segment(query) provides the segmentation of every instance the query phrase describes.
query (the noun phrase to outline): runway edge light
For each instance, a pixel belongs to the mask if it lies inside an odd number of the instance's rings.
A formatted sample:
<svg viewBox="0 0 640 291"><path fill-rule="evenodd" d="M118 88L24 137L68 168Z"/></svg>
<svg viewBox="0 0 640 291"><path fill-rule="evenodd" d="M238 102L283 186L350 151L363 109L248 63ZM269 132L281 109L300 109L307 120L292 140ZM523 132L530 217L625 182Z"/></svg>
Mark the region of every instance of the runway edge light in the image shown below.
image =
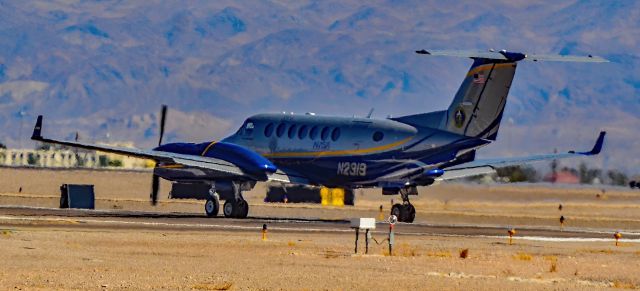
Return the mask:
<svg viewBox="0 0 640 291"><path fill-rule="evenodd" d="M511 228L508 230L509 240L509 245L512 245L512 240L513 236L517 233L516 232L515 228Z"/></svg>

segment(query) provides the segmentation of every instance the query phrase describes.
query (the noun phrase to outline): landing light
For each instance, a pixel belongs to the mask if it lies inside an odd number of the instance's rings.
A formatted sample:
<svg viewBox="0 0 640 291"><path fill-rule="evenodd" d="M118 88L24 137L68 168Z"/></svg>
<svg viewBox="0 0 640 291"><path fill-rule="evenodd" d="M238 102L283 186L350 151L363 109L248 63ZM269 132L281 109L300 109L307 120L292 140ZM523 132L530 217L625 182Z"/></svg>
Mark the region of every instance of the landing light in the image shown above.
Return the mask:
<svg viewBox="0 0 640 291"><path fill-rule="evenodd" d="M271 173L275 173L277 170L277 168L273 165L268 164L264 164L263 167L266 172Z"/></svg>
<svg viewBox="0 0 640 291"><path fill-rule="evenodd" d="M438 177L443 175L445 171L441 169L431 169L426 172L426 175L432 177Z"/></svg>

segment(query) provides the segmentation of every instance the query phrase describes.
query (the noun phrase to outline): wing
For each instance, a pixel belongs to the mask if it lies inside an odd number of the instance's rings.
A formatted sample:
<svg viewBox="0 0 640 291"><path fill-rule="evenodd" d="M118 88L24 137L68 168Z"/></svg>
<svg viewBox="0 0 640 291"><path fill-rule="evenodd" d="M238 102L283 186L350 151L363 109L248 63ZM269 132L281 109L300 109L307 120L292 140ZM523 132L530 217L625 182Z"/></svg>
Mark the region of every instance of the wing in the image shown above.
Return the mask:
<svg viewBox="0 0 640 291"><path fill-rule="evenodd" d="M295 173L289 172L285 169L279 169L274 173L267 175L266 179L262 177L258 177L245 171L237 165L229 161L215 158L175 153L160 151L120 147L115 146L91 144L87 143L58 140L43 137L41 133L42 131L42 115L38 117L31 139L37 141L46 143L57 144L71 147L117 154L128 156L154 160L158 162L169 164L176 164L209 170L228 178L229 176L244 179L248 179L260 181L273 181L304 184L309 182L303 176Z"/></svg>
<svg viewBox="0 0 640 291"><path fill-rule="evenodd" d="M602 149L606 132L601 132L592 150L585 152L570 151L566 153L554 154L535 155L523 157L490 159L485 159L475 160L471 162L444 168L445 172L442 176L439 177L435 180L447 180L493 173L495 168L511 166L546 160L562 159L567 158L583 156L591 156L599 154Z"/></svg>

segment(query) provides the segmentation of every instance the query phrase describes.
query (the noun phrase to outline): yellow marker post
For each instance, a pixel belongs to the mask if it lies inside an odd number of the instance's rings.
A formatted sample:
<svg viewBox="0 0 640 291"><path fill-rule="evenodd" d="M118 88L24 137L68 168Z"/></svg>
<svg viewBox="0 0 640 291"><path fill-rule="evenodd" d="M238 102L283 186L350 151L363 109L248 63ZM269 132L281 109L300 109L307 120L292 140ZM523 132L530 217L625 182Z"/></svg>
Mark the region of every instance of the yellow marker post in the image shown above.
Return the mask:
<svg viewBox="0 0 640 291"><path fill-rule="evenodd" d="M509 238L509 245L512 245L512 237L516 234L516 230L513 228L512 228L508 230Z"/></svg>
<svg viewBox="0 0 640 291"><path fill-rule="evenodd" d="M616 239L615 245L618 246L619 246L619 239L622 238L622 234L621 233L617 231L614 235L615 241Z"/></svg>
<svg viewBox="0 0 640 291"><path fill-rule="evenodd" d="M379 213L378 220L380 221L384 221L385 216L384 218L383 207L383 205L380 205L379 208Z"/></svg>
<svg viewBox="0 0 640 291"><path fill-rule="evenodd" d="M321 199L321 205L324 206L330 205L331 200L332 200L331 196L331 192L329 188L325 187L321 187L320 191Z"/></svg>
<svg viewBox="0 0 640 291"><path fill-rule="evenodd" d="M330 188L331 194L331 205L336 206L344 206L345 189L341 188L332 188L331 190Z"/></svg>
<svg viewBox="0 0 640 291"><path fill-rule="evenodd" d="M265 224L263 224L262 231L262 240L265 241L267 240L267 225Z"/></svg>

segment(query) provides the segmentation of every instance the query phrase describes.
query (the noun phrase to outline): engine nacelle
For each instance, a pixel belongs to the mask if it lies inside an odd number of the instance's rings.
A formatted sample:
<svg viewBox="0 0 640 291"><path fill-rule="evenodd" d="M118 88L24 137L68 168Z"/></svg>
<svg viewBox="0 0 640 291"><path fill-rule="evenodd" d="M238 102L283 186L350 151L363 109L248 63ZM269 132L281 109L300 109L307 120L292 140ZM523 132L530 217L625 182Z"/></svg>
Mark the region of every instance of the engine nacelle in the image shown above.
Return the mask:
<svg viewBox="0 0 640 291"><path fill-rule="evenodd" d="M202 156L214 158L229 162L239 167L244 171L261 179L266 181L267 175L277 171L277 167L267 159L259 154L244 147L236 144L224 142L211 142L207 143L173 143L162 145L153 150L182 154Z"/></svg>

